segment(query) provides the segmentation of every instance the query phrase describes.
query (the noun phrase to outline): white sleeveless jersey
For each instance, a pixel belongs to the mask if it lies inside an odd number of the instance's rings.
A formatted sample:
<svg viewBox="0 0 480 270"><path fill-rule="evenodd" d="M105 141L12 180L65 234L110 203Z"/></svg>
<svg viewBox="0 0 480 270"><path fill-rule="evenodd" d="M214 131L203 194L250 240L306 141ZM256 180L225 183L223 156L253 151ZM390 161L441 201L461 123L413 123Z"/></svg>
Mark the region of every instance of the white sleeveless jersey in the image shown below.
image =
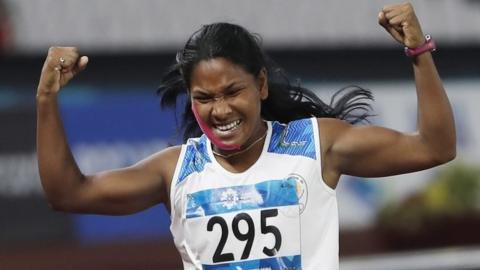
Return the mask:
<svg viewBox="0 0 480 270"><path fill-rule="evenodd" d="M327 186L321 176L320 148L317 121L313 118L294 121L286 125L275 122L267 122L268 128L265 144L258 161L247 170L241 173L233 173L226 170L218 163L213 155L210 142L205 135L195 139L190 139L182 148L171 186L171 229L175 244L181 255L184 269L245 270L273 270L288 269L325 270L338 269L338 215L335 191Z"/></svg>

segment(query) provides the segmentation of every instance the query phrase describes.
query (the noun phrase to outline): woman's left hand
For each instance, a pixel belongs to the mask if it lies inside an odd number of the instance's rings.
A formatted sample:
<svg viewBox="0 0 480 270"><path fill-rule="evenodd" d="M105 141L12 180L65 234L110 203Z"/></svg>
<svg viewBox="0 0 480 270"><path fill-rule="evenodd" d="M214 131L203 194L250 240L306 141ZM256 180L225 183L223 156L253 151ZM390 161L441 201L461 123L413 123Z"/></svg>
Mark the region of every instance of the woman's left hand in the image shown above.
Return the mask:
<svg viewBox="0 0 480 270"><path fill-rule="evenodd" d="M420 24L414 11L413 6L409 3L402 3L404 4L388 5L384 6L378 16L379 24L387 30L393 38L405 46L411 48L415 48L424 44L425 40Z"/></svg>

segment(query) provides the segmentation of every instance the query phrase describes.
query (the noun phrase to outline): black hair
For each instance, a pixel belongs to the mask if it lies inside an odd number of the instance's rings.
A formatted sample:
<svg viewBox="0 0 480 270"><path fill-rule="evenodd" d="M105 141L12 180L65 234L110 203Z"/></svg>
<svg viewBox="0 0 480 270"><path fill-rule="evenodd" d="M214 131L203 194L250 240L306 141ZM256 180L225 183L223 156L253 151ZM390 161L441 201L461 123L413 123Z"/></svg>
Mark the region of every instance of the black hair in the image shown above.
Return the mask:
<svg viewBox="0 0 480 270"><path fill-rule="evenodd" d="M266 100L262 101L261 108L262 119L278 121L282 123L287 123L293 120L310 117L324 117L341 119L353 124L367 120L371 108L369 101L374 100L370 91L357 86L348 86L337 91L333 96L329 104L325 103L313 92L298 85L291 85L284 71L271 60L267 56L260 47L261 41L259 36L251 33L240 26L228 23L216 23L202 26L199 30L193 33L186 43L183 49L176 54L176 63L169 68L162 78L157 94L161 95L161 107L176 107L178 98L183 95L188 96L192 71L196 64L203 60L208 60L218 57L222 57L240 66L256 77L264 67L267 73L269 94ZM191 109L191 102L188 97L185 101L185 107L182 117L183 140L193 137L197 137L202 134Z"/></svg>

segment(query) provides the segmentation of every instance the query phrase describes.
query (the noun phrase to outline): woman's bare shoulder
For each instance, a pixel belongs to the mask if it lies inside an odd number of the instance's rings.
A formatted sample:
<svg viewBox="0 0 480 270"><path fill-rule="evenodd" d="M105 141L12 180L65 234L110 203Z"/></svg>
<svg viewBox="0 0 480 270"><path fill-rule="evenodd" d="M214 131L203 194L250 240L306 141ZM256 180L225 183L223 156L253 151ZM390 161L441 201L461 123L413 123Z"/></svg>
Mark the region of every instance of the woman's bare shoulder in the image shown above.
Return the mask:
<svg viewBox="0 0 480 270"><path fill-rule="evenodd" d="M342 135L345 131L349 129L352 125L345 121L339 119L333 118L317 118L317 121L319 129L320 140L322 145L322 149L325 151L329 149L332 144L334 143L335 139Z"/></svg>

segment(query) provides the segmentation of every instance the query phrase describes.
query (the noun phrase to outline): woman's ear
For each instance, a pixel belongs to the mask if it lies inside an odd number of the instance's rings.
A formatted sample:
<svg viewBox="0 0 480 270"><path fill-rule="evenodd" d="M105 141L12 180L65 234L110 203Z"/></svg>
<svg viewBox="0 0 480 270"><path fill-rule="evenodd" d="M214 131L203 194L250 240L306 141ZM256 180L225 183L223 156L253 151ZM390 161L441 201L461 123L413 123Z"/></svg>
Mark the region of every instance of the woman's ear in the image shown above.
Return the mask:
<svg viewBox="0 0 480 270"><path fill-rule="evenodd" d="M257 79L258 84L258 88L260 92L260 96L261 100L266 100L268 96L268 76L267 71L265 67L263 67L260 71L258 76Z"/></svg>

